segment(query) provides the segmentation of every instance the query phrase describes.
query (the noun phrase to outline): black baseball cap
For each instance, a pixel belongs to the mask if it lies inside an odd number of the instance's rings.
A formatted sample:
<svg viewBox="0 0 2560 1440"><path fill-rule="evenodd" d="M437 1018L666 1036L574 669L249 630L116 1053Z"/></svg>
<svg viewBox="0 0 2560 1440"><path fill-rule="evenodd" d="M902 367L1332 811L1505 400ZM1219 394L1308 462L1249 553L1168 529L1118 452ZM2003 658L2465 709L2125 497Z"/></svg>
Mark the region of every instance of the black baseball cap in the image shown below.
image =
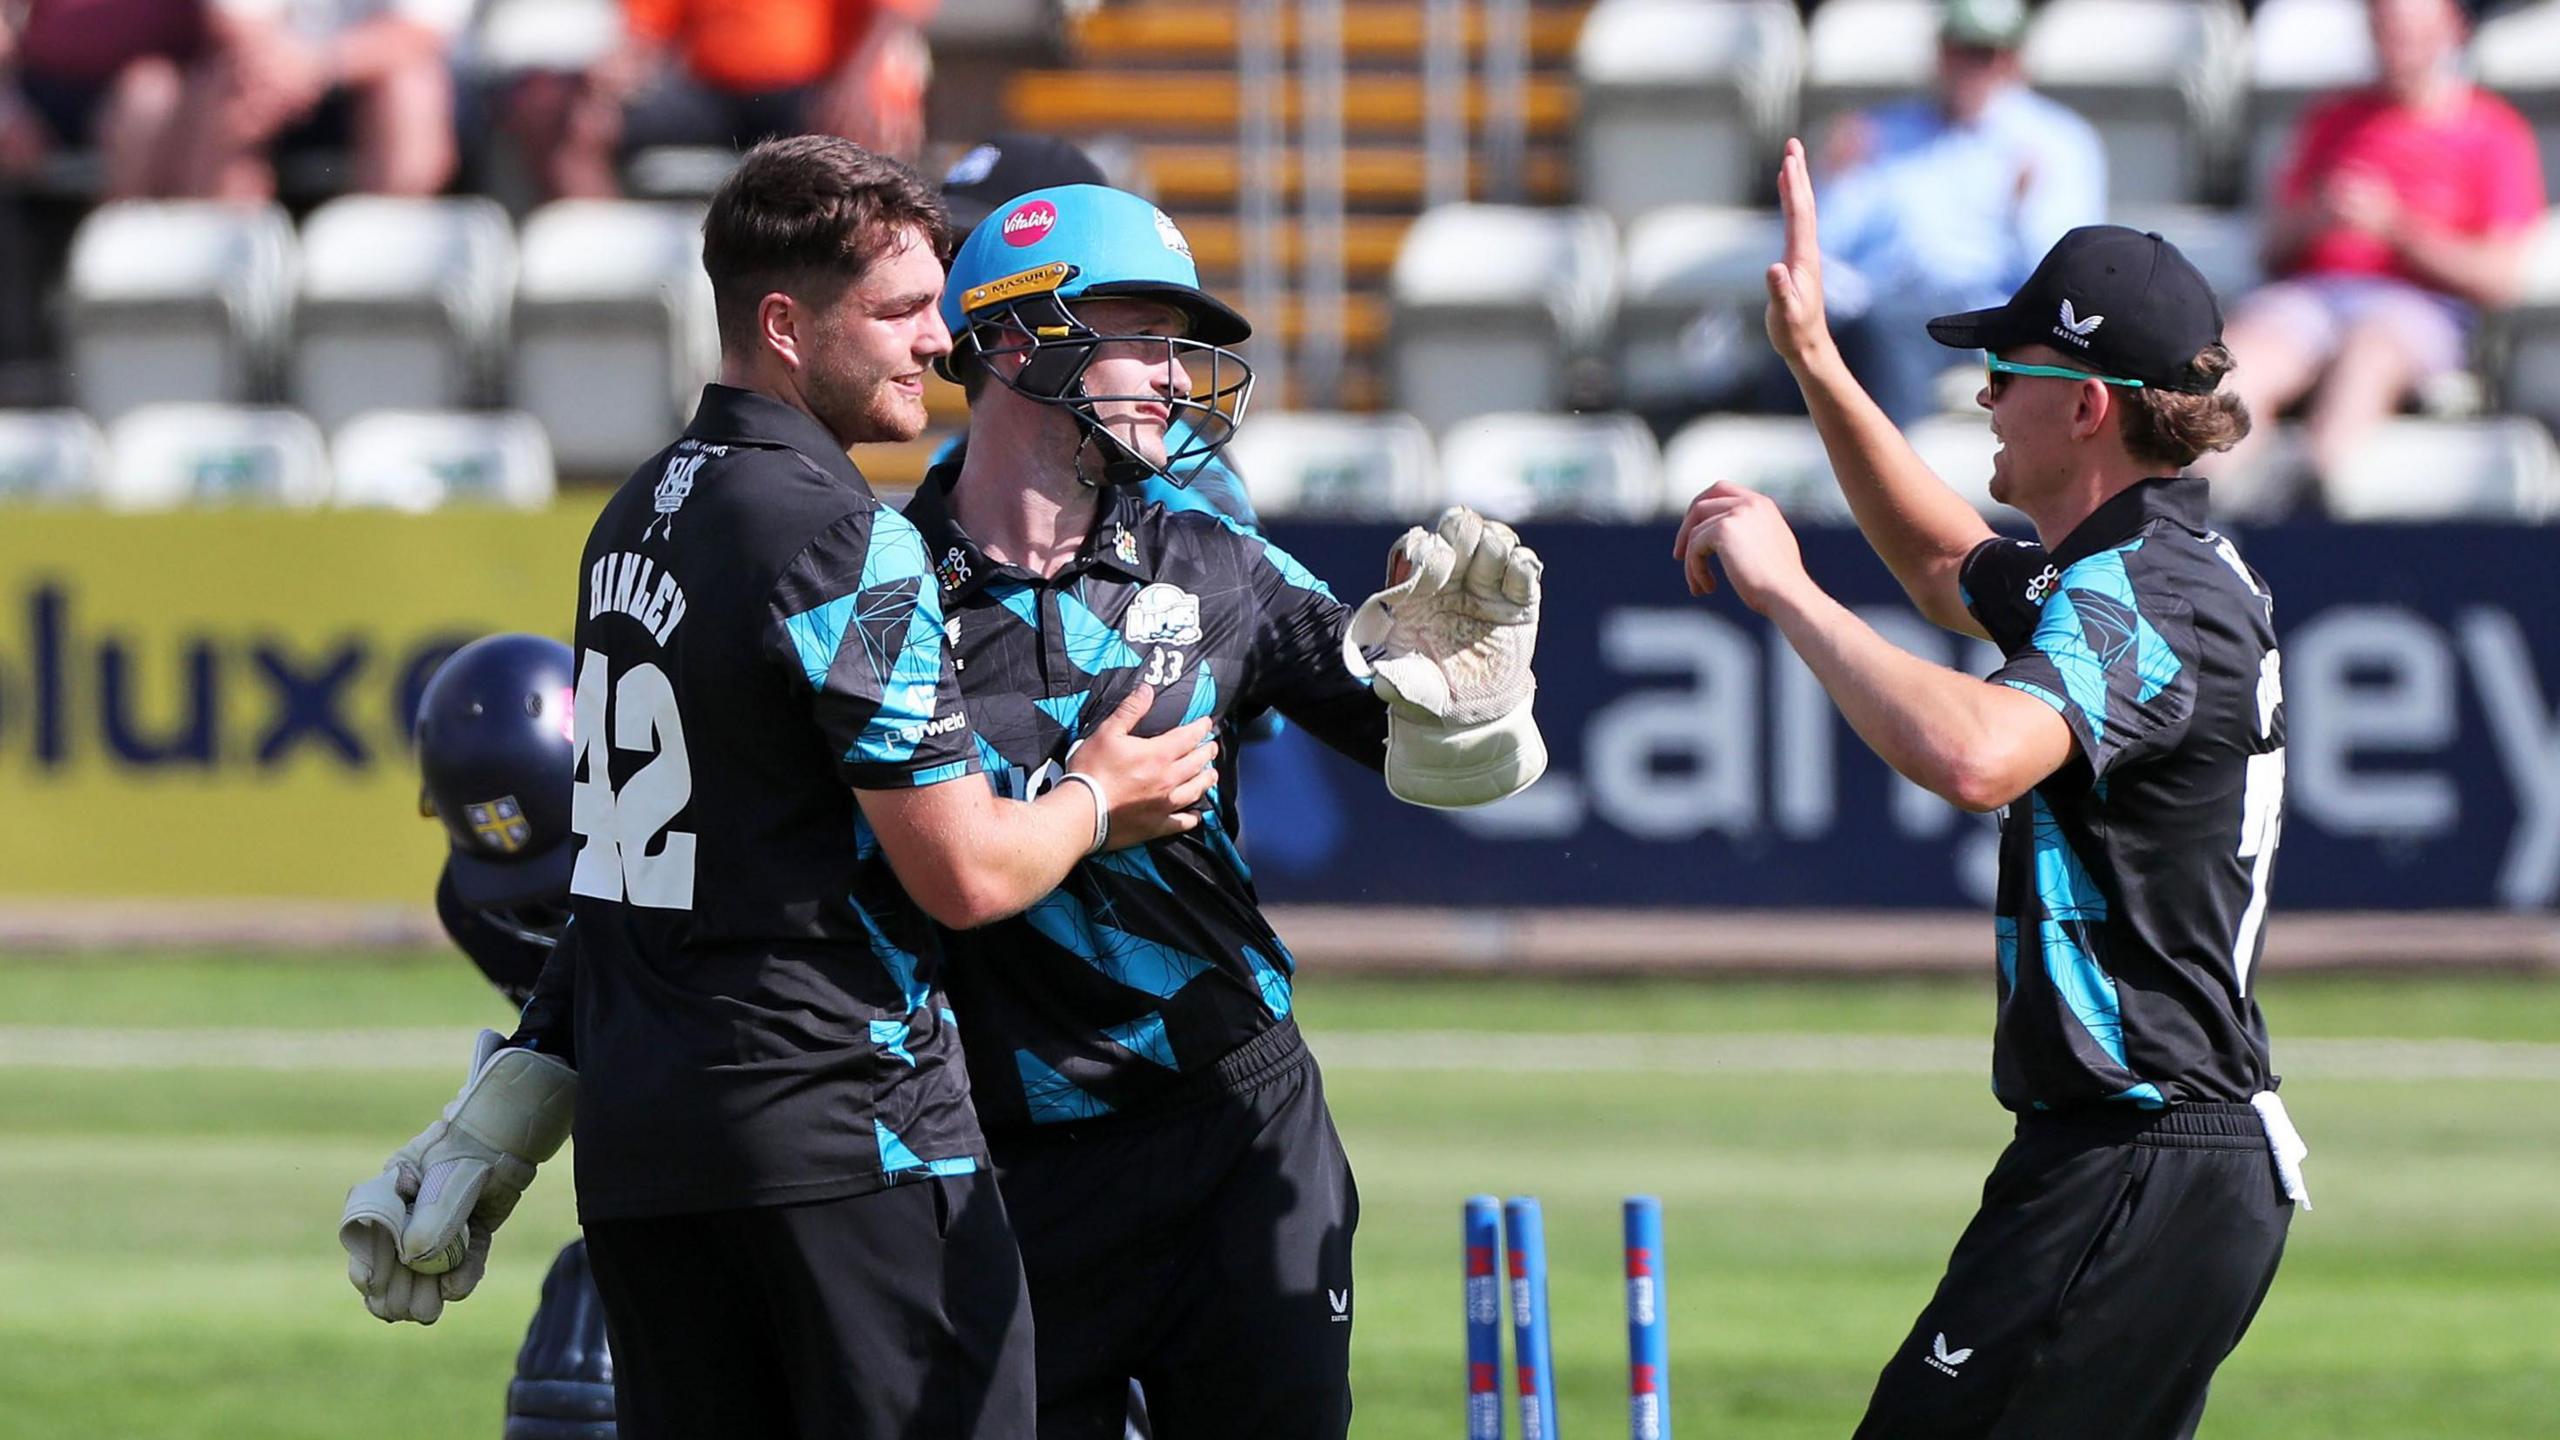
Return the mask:
<svg viewBox="0 0 2560 1440"><path fill-rule="evenodd" d="M999 206L1025 193L1067 185L1107 185L1111 183L1100 165L1074 144L1048 136L1025 133L1006 133L988 137L957 160L942 180L942 195L955 232L965 235Z"/></svg>
<svg viewBox="0 0 2560 1440"><path fill-rule="evenodd" d="M1930 335L1945 346L1994 351L2031 343L2044 344L2079 358L2096 373L2140 381L2150 388L2193 393L2209 392L2214 386L2195 384L2191 364L2199 353L2222 339L2222 316L2217 298L2202 275L2175 246L2158 234L2112 225L2078 227L2060 238L2006 305L1934 318L1927 323Z"/></svg>

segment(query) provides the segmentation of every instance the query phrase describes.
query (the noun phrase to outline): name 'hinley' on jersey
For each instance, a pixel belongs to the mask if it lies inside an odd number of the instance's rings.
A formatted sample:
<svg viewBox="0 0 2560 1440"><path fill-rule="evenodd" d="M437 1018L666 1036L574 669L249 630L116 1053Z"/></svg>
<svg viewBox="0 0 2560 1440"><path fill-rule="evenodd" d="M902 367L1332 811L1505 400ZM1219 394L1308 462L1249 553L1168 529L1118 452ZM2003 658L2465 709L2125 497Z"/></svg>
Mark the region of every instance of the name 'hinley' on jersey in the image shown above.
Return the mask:
<svg viewBox="0 0 2560 1440"><path fill-rule="evenodd" d="M637 619L661 647L666 645L686 610L685 594L672 573L661 572L650 557L629 551L613 551L599 557L589 569L587 619L593 620L615 612Z"/></svg>

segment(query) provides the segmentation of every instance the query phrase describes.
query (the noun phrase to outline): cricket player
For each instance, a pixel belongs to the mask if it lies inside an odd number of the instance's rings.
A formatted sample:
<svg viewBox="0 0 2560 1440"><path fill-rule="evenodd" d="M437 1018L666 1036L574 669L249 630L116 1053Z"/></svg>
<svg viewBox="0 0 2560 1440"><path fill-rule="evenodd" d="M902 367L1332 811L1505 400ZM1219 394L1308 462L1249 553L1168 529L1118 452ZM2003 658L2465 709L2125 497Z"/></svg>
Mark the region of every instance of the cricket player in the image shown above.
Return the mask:
<svg viewBox="0 0 2560 1440"><path fill-rule="evenodd" d="M2280 819L2286 738L2279 660L2267 585L2207 522L2205 483L2179 472L2246 433L2247 411L2217 385L2230 366L2217 299L2192 264L2160 236L2104 225L2069 231L2004 305L1929 321L1942 344L1988 353L1981 403L1999 440L1990 493L2034 522L2036 540L2002 539L1932 473L1843 367L1824 320L1814 201L1801 146L1790 142L1780 177L1786 256L1769 270L1768 334L1796 377L1862 530L1927 618L1999 645L2006 661L1987 681L1925 662L1891 645L1809 580L1785 521L1766 497L1721 483L1693 501L1674 544L1694 594L1715 588L1714 563L1744 603L1773 620L1862 737L1901 774L1968 811L2002 810L1992 1089L2018 1122L1935 1294L1880 1376L1859 1437L2182 1437L2195 1433L2213 1372L2245 1332L2274 1277L2301 1183L2302 1143L2286 1115L2254 991Z"/></svg>
<svg viewBox="0 0 2560 1440"><path fill-rule="evenodd" d="M1132 736L1155 695L1142 686L1099 722L1070 774L1029 804L999 797L985 781L954 682L938 585L914 528L875 499L846 452L856 443L913 438L924 426L923 371L951 346L938 309L945 242L939 198L907 168L834 137L795 137L752 148L711 200L703 247L723 337L721 371L683 437L640 467L599 514L576 579L572 917L512 1041L486 1046L460 1096L387 1167L405 1201L398 1262L415 1275L470 1275L526 1184L576 1123L578 1206L616 1360L620 1428L628 1440L1022 1436L1032 1429L1029 1316L1017 1255L970 1103L932 925L980 926L1043 898L1088 854L1191 830L1216 771L1206 721Z"/></svg>
<svg viewBox="0 0 2560 1440"><path fill-rule="evenodd" d="M421 694L415 741L422 778L422 808L445 825L450 847L435 893L437 913L449 936L493 985L519 1008L527 1001L568 917L570 871L575 849L571 838L573 653L557 640L525 634L501 634L467 644L439 666ZM505 1440L615 1440L611 1354L582 1239L565 1246L554 1263L520 1349L506 1405ZM382 1318L434 1322L445 1303L440 1284L397 1266L397 1230L361 1222L341 1229L350 1254L350 1277ZM380 1197L383 1214L403 1208L393 1192ZM375 1290L376 1275L400 1285Z"/></svg>
<svg viewBox="0 0 2560 1440"><path fill-rule="evenodd" d="M949 365L972 395L966 455L933 471L906 511L929 552L980 765L1003 794L1036 798L1079 763L1084 737L1132 693L1154 695L1139 732L1205 719L1223 735L1274 707L1420 805L1484 805L1527 787L1546 764L1530 708L1540 565L1507 529L1458 509L1396 543L1386 590L1354 613L1284 551L1217 515L1146 502L1139 488L1224 442L1250 397L1246 320L1200 287L1186 241L1172 221L1142 198L1103 186L1035 190L996 208L959 249L942 305L956 342ZM1357 1192L1312 1059L1291 1017L1293 960L1261 912L1234 834L1231 744L1199 829L1086 861L1021 916L945 937L952 997L966 1035L973 1092L1024 1255L1037 1332L1041 1440L1119 1437L1134 1377L1159 1438L1329 1437L1347 1433Z"/></svg>

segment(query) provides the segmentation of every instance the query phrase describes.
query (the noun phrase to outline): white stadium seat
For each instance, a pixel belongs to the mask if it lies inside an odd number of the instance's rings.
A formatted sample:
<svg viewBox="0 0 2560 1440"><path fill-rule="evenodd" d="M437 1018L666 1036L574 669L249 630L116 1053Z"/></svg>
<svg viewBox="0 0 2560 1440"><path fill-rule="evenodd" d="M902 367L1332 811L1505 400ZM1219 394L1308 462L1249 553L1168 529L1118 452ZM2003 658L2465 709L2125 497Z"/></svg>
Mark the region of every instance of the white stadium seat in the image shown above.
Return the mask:
<svg viewBox="0 0 2560 1440"><path fill-rule="evenodd" d="M2051 0L2031 25L2022 56L2031 84L2047 95L2078 110L2096 127L2106 148L2111 198L2117 204L2183 202L2203 199L2231 141L2246 70L2245 24L2235 0Z"/></svg>
<svg viewBox="0 0 2560 1440"><path fill-rule="evenodd" d="M1665 504L1658 448L1649 430L1635 416L1517 413L1482 416L1456 424L1442 434L1440 448L1445 492L1449 503L1467 505L1504 522L1551 517L1639 520L1658 516Z"/></svg>
<svg viewBox="0 0 2560 1440"><path fill-rule="evenodd" d="M2241 193L2250 203L2261 206L2272 199L2274 184L2303 111L2321 98L2371 82L2376 68L2365 0L2261 0L2249 27L2249 79Z"/></svg>
<svg viewBox="0 0 2560 1440"><path fill-rule="evenodd" d="M1821 146L1831 124L1844 114L1885 100L1928 93L1934 80L1938 34L1945 10L1940 0L1826 0L1813 10L1807 29L1804 85L1798 131L1810 146Z"/></svg>
<svg viewBox="0 0 2560 1440"><path fill-rule="evenodd" d="M93 499L107 459L103 434L93 418L77 410L0 411L0 503Z"/></svg>
<svg viewBox="0 0 2560 1440"><path fill-rule="evenodd" d="M136 202L104 204L83 220L71 244L64 300L65 358L75 404L104 421L139 406L168 401L247 402L268 394L285 333L296 253L293 232L283 209L212 202Z"/></svg>
<svg viewBox="0 0 2560 1440"><path fill-rule="evenodd" d="M1616 244L1615 226L1598 211L1465 204L1438 207L1424 214L1405 235L1390 280L1395 310L1390 346L1395 403L1437 431L1470 416L1500 411L1558 408L1565 402L1571 367L1598 349L1615 306Z"/></svg>
<svg viewBox="0 0 2560 1440"><path fill-rule="evenodd" d="M1674 435L1664 451L1665 488L1670 507L1683 507L1701 491L1720 481L1729 481L1771 496L1793 523L1834 525L1854 523L1817 432L1809 420L1784 416L1712 415L1693 422Z"/></svg>
<svg viewBox="0 0 2560 1440"><path fill-rule="evenodd" d="M2343 472L2325 477L2325 497L2332 517L2350 521L2548 521L2560 512L2560 456L2555 456L2551 435L2539 421L2520 415L2459 421L2404 418L2390 420L2358 448Z"/></svg>
<svg viewBox="0 0 2560 1440"><path fill-rule="evenodd" d="M1652 206L1671 203L1741 203L1773 193L1769 160L1792 115L1801 66L1802 31L1795 5L1773 0L1600 0L1585 18L1574 61L1580 97L1577 162L1583 199L1623 221Z"/></svg>
<svg viewBox="0 0 2560 1440"><path fill-rule="evenodd" d="M1949 413L1928 417L1910 428L1907 435L1914 449L1943 482L1973 504L1987 518L2015 520L2015 514L1989 496L1993 454L2000 448L1990 433L1988 414L1977 410L1970 413Z"/></svg>
<svg viewBox="0 0 2560 1440"><path fill-rule="evenodd" d="M2527 266L2525 287L2518 305L2496 319L2502 341L2498 389L2503 408L2541 418L2545 423L2560 427L2560 209L2548 215L2537 233Z"/></svg>
<svg viewBox="0 0 2560 1440"><path fill-rule="evenodd" d="M350 195L314 210L302 229L302 270L287 395L324 427L336 426L360 411L378 408L445 408L481 403L493 389L515 279L514 236L503 208L488 198L419 199Z"/></svg>
<svg viewBox="0 0 2560 1440"><path fill-rule="evenodd" d="M561 201L530 215L523 229L508 390L511 403L542 421L562 470L609 475L629 468L665 444L688 415L699 387L717 371L717 338L709 283L700 266L698 209L616 201Z"/></svg>
<svg viewBox="0 0 2560 1440"><path fill-rule="evenodd" d="M2180 250L2205 277L2228 314L2241 296L2263 282L2261 259L2264 215L2256 211L2227 211L2204 206L2158 205L2119 207L2110 218L2116 223L2163 236Z"/></svg>
<svg viewBox="0 0 2560 1440"><path fill-rule="evenodd" d="M523 413L395 410L364 414L338 429L330 451L335 480L330 500L338 506L382 507L421 512L456 503L482 503L529 509L543 508L555 498L556 480L549 444L540 423Z"/></svg>
<svg viewBox="0 0 2560 1440"><path fill-rule="evenodd" d="M1441 504L1431 436L1421 422L1403 413L1363 414L1285 412L1254 415L1226 448L1260 514L1427 520Z"/></svg>
<svg viewBox="0 0 2560 1440"><path fill-rule="evenodd" d="M306 415L294 410L186 403L139 407L108 426L110 459L101 496L112 509L155 510L207 504L243 503L306 507L325 503L330 487L327 458L319 430Z"/></svg>
<svg viewBox="0 0 2560 1440"><path fill-rule="evenodd" d="M1616 349L1622 398L1638 407L1677 400L1695 384L1709 360L1694 354L1688 338L1701 323L1757 356L1764 353L1761 315L1766 303L1765 269L1783 253L1783 232L1775 211L1686 205L1657 209L1639 218L1628 231L1621 277Z"/></svg>
<svg viewBox="0 0 2560 1440"><path fill-rule="evenodd" d="M581 74L607 54L624 38L624 24L620 7L611 0L488 0L458 47L458 67L470 73L491 77L541 71Z"/></svg>
<svg viewBox="0 0 2560 1440"><path fill-rule="evenodd" d="M2499 11L2477 25L2470 51L2480 82L2501 93L2524 115L2536 133L2546 187L2560 186L2560 0L2538 0Z"/></svg>

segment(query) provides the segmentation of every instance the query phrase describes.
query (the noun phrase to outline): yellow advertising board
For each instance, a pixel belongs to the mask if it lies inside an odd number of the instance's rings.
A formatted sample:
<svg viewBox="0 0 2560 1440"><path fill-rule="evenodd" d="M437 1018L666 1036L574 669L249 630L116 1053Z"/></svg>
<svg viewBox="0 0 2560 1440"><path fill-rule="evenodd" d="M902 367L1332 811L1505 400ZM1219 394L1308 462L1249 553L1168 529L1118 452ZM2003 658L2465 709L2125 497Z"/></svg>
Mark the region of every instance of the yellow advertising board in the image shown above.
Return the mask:
<svg viewBox="0 0 2560 1440"><path fill-rule="evenodd" d="M443 846L441 828L421 816L407 730L421 685L450 650L493 630L522 630L568 638L579 586L576 565L596 504L578 501L541 513L462 509L420 516L362 511L203 510L141 516L39 508L0 510L0 897L282 897L422 903L430 894Z"/></svg>

